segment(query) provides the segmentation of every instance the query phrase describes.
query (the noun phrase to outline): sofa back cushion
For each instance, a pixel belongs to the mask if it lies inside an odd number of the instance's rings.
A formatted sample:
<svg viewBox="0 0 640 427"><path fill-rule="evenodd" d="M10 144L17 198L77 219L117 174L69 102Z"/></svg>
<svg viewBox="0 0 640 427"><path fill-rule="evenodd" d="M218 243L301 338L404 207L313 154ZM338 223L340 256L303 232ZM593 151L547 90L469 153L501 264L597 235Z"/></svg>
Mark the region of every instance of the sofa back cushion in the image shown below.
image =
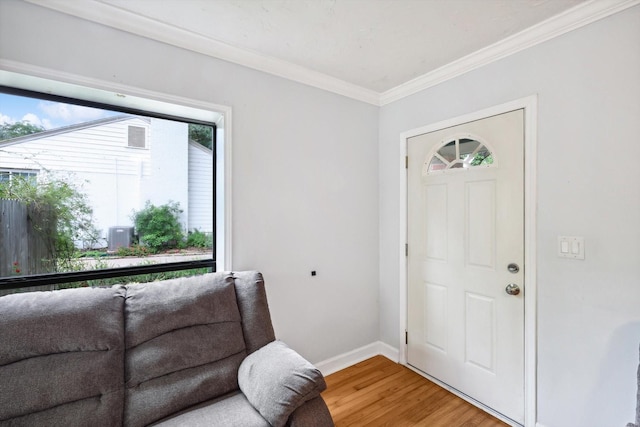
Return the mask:
<svg viewBox="0 0 640 427"><path fill-rule="evenodd" d="M126 286L125 317L126 367L125 371L126 389L124 420L127 426L143 426L186 408L229 392L238 388L237 377L238 367L246 355L240 314L236 300L233 275L226 273L213 273L200 276Z"/></svg>
<svg viewBox="0 0 640 427"><path fill-rule="evenodd" d="M122 289L79 288L50 292L37 292L9 295L0 298L0 424L19 426L121 425L123 412L124 358L123 314L124 294Z"/></svg>
<svg viewBox="0 0 640 427"><path fill-rule="evenodd" d="M269 343L275 340L275 336L268 305L264 282L262 274L256 271L244 271L242 272L234 272L235 283L238 305L242 319L242 326L248 355Z"/></svg>

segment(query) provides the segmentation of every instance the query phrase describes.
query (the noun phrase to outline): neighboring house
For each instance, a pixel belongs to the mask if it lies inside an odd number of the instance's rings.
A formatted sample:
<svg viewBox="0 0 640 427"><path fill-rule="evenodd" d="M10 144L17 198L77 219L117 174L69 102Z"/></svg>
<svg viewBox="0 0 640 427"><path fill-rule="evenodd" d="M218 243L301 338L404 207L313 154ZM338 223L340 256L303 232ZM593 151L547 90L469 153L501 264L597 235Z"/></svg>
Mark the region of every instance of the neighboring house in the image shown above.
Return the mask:
<svg viewBox="0 0 640 427"><path fill-rule="evenodd" d="M35 175L45 171L69 176L88 197L93 208L96 228L101 230L104 240L99 244L105 246L110 227L132 226L132 213L144 207L146 200L157 206L173 201L178 202L183 211L181 221L185 230L213 231L212 213L213 203L213 158L212 151L188 139L188 127L186 123L128 115L119 115L112 117L43 132L0 142L0 173L6 181L16 175Z"/></svg>

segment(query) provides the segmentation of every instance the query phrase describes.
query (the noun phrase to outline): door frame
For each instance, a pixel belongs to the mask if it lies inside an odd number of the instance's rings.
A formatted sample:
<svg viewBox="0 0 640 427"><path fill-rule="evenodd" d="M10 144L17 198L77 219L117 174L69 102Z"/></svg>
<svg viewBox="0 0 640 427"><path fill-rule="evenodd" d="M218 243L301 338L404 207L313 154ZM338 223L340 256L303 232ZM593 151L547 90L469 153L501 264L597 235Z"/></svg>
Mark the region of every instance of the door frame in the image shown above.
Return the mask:
<svg viewBox="0 0 640 427"><path fill-rule="evenodd" d="M407 292L408 283L406 250L408 221L407 200L407 175L406 160L408 139L419 135L478 120L520 109L524 109L524 255L525 267L524 276L525 290L524 313L524 413L525 427L532 427L536 426L537 389L537 290L536 273L537 269L536 256L537 245L536 241L537 205L536 176L537 164L537 94L505 103L400 133L400 154L399 158L400 184L400 236L398 249L400 269L399 285L400 291L399 302L400 324L399 363L408 366L405 335L408 327ZM464 399L469 401L468 396L454 392Z"/></svg>

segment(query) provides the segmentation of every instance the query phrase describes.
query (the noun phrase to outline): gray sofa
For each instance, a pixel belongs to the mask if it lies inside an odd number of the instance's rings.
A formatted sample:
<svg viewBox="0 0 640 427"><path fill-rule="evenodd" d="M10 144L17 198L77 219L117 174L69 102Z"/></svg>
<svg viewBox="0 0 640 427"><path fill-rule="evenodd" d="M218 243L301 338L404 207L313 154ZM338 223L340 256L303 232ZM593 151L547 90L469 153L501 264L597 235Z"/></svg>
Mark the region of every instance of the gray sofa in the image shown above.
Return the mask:
<svg viewBox="0 0 640 427"><path fill-rule="evenodd" d="M194 277L106 288L84 288L10 295L0 298L0 426L203 426L286 426L298 427L333 426L333 421L320 393L326 386L322 374L308 362L274 337L262 276L256 272L215 273Z"/></svg>

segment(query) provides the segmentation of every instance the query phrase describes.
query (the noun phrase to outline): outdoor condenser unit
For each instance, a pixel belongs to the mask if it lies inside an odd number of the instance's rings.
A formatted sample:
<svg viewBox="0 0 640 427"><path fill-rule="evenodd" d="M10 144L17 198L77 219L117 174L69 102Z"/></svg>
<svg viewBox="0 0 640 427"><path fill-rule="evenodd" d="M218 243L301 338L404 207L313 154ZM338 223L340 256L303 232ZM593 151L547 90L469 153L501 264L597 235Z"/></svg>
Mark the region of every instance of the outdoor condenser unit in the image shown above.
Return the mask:
<svg viewBox="0 0 640 427"><path fill-rule="evenodd" d="M130 247L134 240L134 227L130 226L124 226L120 227L109 227L108 246L108 251L116 251L120 247Z"/></svg>

